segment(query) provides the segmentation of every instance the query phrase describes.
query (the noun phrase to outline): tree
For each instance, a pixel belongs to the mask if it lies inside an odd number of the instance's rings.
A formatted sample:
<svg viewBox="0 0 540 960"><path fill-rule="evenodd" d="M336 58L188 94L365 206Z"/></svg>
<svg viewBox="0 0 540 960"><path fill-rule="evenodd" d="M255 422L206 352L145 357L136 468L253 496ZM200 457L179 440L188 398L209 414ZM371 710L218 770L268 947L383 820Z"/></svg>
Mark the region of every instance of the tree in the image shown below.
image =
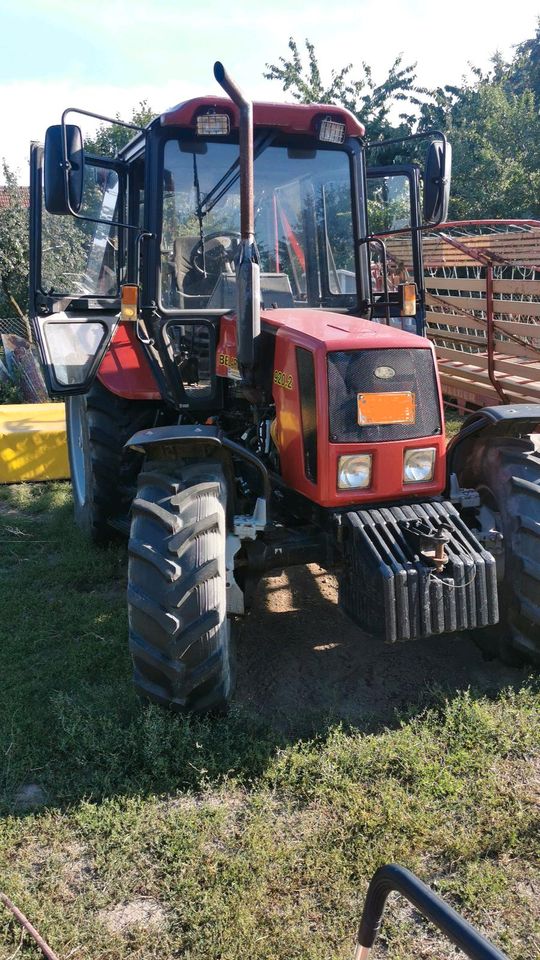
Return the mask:
<svg viewBox="0 0 540 960"><path fill-rule="evenodd" d="M307 38L305 42L309 62L304 66L296 41L291 37L288 44L292 58L279 57L279 64L266 64L265 78L278 80L282 83L284 91L290 91L293 98L302 103L318 102L342 105L356 115L365 124L370 141L395 136L404 136L411 133L416 120L420 101L417 95L424 95L429 92L415 84L415 64L403 66L402 57L398 56L391 67L385 80L379 84L375 82L371 67L365 63L361 64L362 74L357 80L350 77L354 65L350 63L338 70L332 70L329 83L323 82L314 46ZM399 121L397 125L390 120L390 114L401 104L405 109L399 115Z"/></svg>
<svg viewBox="0 0 540 960"><path fill-rule="evenodd" d="M524 45L520 45L516 58L511 64L505 64L497 54L493 60L493 70L487 74L473 68L473 79L460 87L448 86L435 90L431 101L421 106L420 129L436 127L445 131L453 147L453 175L450 219L509 218L540 218L540 122L534 90L515 79L522 76L523 57L519 51Z"/></svg>
<svg viewBox="0 0 540 960"><path fill-rule="evenodd" d="M356 80L351 77L352 65L332 70L329 83L323 81L314 46L306 39L308 60L305 66L294 38L289 40L290 58L281 57L278 64L267 65L266 78L280 80L284 89L300 102L323 102L341 104L365 122L370 142L389 137L398 137L435 128L445 131L453 147L453 173L452 196L449 215L451 219L510 218L540 218L540 23L534 37L518 45L511 61L507 63L497 52L493 57L490 71L486 73L475 67L471 67L471 78L458 86L441 86L431 92L416 85L415 65L403 66L401 58L397 57L384 82L376 85L369 65L362 64L362 76ZM422 161L425 144L419 143L404 150L398 146L372 154L371 163L389 163L398 159ZM400 105L399 123L393 126L392 117Z"/></svg>
<svg viewBox="0 0 540 960"><path fill-rule="evenodd" d="M516 55L509 71L507 82L515 93L522 94L532 90L537 108L540 109L540 19L539 17L535 37L523 42L516 47Z"/></svg>
<svg viewBox="0 0 540 960"><path fill-rule="evenodd" d="M3 170L5 185L2 192L3 203L0 207L0 317L24 316L27 310L28 288L28 189L18 185L15 173L3 161Z"/></svg>

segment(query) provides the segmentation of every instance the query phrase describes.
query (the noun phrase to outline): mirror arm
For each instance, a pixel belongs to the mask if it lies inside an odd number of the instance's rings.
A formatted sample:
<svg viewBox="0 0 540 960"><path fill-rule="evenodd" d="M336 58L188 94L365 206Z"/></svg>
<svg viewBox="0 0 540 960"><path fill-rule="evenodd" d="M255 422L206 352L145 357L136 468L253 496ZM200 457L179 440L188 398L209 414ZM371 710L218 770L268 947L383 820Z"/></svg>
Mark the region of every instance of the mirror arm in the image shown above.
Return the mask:
<svg viewBox="0 0 540 960"><path fill-rule="evenodd" d="M138 125L120 120L116 118L112 118L78 108L68 107L63 111L61 121L64 126L66 118L69 113L75 113L86 116L116 125L135 130L141 132L145 132L145 128Z"/></svg>
<svg viewBox="0 0 540 960"><path fill-rule="evenodd" d="M69 172L71 168L71 164L68 159L67 140L66 118L69 113L77 113L139 131L139 132L146 133L145 129L137 125L114 119L77 108L68 107L63 111L61 119L62 137L62 164L64 179L64 186L66 205L70 214L76 218L88 222L103 224L116 227L135 230L140 230L139 226L112 220L88 217L80 214L73 209L70 201L69 190Z"/></svg>
<svg viewBox="0 0 540 960"><path fill-rule="evenodd" d="M417 140L432 138L433 139L441 139L444 144L444 150L446 150L447 137L442 131L435 129L430 129L419 133L413 134L406 137L368 142L366 146L366 151L379 148Z"/></svg>

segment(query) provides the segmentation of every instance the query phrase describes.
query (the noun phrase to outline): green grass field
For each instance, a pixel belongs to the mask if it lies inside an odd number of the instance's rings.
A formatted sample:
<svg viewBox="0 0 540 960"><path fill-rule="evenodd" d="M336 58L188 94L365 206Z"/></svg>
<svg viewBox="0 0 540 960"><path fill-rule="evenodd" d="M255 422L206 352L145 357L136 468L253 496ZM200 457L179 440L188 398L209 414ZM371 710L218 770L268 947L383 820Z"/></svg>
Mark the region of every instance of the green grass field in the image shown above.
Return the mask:
<svg viewBox="0 0 540 960"><path fill-rule="evenodd" d="M475 690L424 690L387 726L345 727L326 717L311 738L297 740L270 721L237 706L226 719L187 720L140 706L132 691L126 637L125 597L126 553L124 544L103 552L85 543L72 524L68 485L6 487L0 494L0 801L0 887L28 915L62 960L141 958L312 960L349 957L368 878L379 863L395 860L415 870L516 960L540 954L540 690L531 678L488 696ZM398 899L391 905L378 952L390 958L444 957L443 942ZM0 958L33 958L40 955L5 912L0 912ZM38 809L28 809L31 786L42 801Z"/></svg>

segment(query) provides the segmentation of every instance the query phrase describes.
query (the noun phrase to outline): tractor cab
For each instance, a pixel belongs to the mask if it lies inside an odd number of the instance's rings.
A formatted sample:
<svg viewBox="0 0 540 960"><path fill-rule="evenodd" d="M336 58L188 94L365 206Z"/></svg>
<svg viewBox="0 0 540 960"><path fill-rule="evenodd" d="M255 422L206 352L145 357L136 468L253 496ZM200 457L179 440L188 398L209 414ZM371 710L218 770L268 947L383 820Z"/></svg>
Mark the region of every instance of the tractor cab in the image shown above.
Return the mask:
<svg viewBox="0 0 540 960"><path fill-rule="evenodd" d="M238 309L238 264L242 239L241 108L230 99L205 97L184 102L162 114L145 129L134 129L135 137L114 159L87 154L79 127L67 122L69 115L86 111L65 111L61 125L49 129L44 147L32 146L31 306L49 389L56 396L87 391L114 341L130 339L137 355L130 389L138 396L142 366L150 367L156 393L183 410L191 383L178 377L179 365L192 377L199 358L184 364L188 338L211 347L211 320ZM374 320L423 335L424 321L420 198L422 177L418 164L367 168L364 126L340 106L256 104L252 107L253 233L261 308L319 309ZM424 178L425 190L425 222L443 216L448 189L449 147L439 134L431 142ZM123 287L137 287L135 331L118 330ZM397 231L402 238L400 261L388 255L383 237ZM169 319L186 316L188 332L170 327ZM194 317L204 321L193 331Z"/></svg>

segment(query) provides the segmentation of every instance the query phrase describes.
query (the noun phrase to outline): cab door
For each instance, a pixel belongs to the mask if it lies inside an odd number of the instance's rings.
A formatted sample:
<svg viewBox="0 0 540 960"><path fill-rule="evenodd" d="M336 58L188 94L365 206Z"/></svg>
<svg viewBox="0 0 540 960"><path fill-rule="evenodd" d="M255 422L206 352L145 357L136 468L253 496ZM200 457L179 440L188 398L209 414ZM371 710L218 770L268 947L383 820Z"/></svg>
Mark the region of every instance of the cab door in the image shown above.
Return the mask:
<svg viewBox="0 0 540 960"><path fill-rule="evenodd" d="M377 239L369 242L372 318L378 320L389 319L390 323L423 335L425 319L423 266L422 260L419 168L413 164L367 167L367 202L369 233ZM398 290L400 284L415 281L417 293L415 317L406 319L403 325L399 319ZM384 296L388 291L388 301Z"/></svg>
<svg viewBox="0 0 540 960"><path fill-rule="evenodd" d="M122 162L85 156L84 188L80 216L103 221L98 223L68 215L51 215L45 209L43 202L43 147L33 143L31 151L30 215L30 315L43 366L47 388L51 397L87 393L119 321L120 286L124 279L126 259L126 230L113 225L110 221L125 223L126 173Z"/></svg>

